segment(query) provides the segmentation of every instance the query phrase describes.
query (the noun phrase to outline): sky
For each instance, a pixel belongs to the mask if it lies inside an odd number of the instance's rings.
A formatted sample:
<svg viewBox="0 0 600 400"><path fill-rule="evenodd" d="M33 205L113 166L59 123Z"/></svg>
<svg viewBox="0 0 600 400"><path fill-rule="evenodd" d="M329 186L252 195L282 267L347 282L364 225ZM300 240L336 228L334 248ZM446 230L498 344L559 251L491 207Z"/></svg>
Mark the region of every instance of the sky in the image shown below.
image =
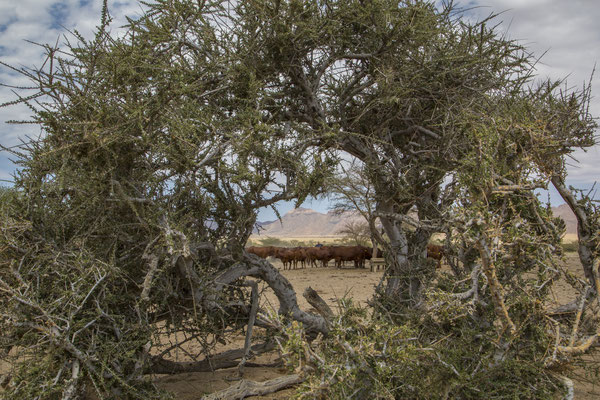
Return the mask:
<svg viewBox="0 0 600 400"><path fill-rule="evenodd" d="M558 79L567 77L566 86L581 88L585 82L589 82L596 63L600 60L600 9L600 0L457 0L455 4L468 10L466 16L475 20L485 18L491 13L502 13L498 19L500 30L506 32L507 36L522 43L536 56L544 55L537 65L537 73L540 79L550 78ZM101 0L0 0L0 61L16 67L39 66L43 60L41 48L31 43L65 43L65 37L71 38L68 31L76 30L89 39L100 20ZM579 161L570 163L567 184L588 189L600 177L600 145L586 152L576 151L575 158ZM28 135L35 137L40 134L39 127L4 124L9 120L25 120L29 115L29 111L25 106L0 107L0 143L5 146L13 146ZM125 21L124 15L136 17L143 10L136 0L108 0L109 10L114 20L113 27L121 26ZM592 96L591 111L594 116L600 116L600 70L592 79ZM6 152L0 152L0 180L10 181L15 167ZM0 83L15 86L27 84L22 78L4 66L0 66ZM330 205L327 200L313 200L302 205L325 213ZM0 86L0 104L15 99L12 89ZM276 219L275 214L268 208L258 214L261 221ZM282 215L294 207L291 203L284 203L278 207ZM556 205L562 203L557 194L551 191L551 201ZM113 28L114 33L118 33L118 28Z"/></svg>

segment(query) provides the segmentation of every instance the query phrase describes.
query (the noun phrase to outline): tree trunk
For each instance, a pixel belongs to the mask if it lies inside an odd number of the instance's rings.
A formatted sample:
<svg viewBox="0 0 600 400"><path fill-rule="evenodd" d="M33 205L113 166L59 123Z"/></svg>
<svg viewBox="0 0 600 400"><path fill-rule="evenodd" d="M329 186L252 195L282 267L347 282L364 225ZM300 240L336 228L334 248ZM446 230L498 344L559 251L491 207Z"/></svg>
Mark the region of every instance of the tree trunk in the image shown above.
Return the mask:
<svg viewBox="0 0 600 400"><path fill-rule="evenodd" d="M390 253L389 258L391 262L385 272L383 279L387 280L384 292L385 296L396 301L405 302L418 303L421 291L422 283L426 276L424 265L425 261L424 252L430 236L426 231L418 229L414 234L409 237L399 221L390 218L380 217L384 229L390 240Z"/></svg>
<svg viewBox="0 0 600 400"><path fill-rule="evenodd" d="M578 246L578 253L584 272L586 278L597 295L600 288L597 287L594 275L594 264L596 258L593 251L594 243L593 239L594 231L589 222L589 218L584 209L578 202L566 185L562 177L556 175L551 178L552 183L575 215L577 220Z"/></svg>

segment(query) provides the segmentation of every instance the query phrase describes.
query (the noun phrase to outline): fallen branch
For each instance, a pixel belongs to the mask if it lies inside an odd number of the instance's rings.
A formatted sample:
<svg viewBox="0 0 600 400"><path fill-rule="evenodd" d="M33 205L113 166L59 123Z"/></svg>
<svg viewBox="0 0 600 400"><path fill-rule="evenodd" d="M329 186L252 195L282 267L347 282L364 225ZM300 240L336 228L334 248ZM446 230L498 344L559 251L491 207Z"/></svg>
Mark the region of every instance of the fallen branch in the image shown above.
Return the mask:
<svg viewBox="0 0 600 400"><path fill-rule="evenodd" d="M260 396L272 393L303 382L304 378L294 373L293 375L283 376L263 382L250 381L246 380L240 380L228 388L202 397L201 400L226 400L243 399L249 396Z"/></svg>
<svg viewBox="0 0 600 400"><path fill-rule="evenodd" d="M216 296L223 291L224 287L241 278L246 277L253 277L265 281L269 287L273 290L279 302L280 306L278 312L282 315L288 315L295 320L303 323L307 330L312 330L326 335L330 331L327 322L322 316L308 313L300 309L297 302L296 294L293 287L287 279L274 267L267 261L253 254L245 254L243 261L235 264L224 271L214 279L214 285L210 293L203 297L203 293L197 293L196 301L204 305L205 308L209 310L217 307Z"/></svg>
<svg viewBox="0 0 600 400"><path fill-rule="evenodd" d="M240 358L244 357L246 349L229 350L197 362L178 362L167 360L157 356L152 357L151 364L146 371L146 373L163 374L172 374L192 372L211 372L215 370L238 366ZM277 346L273 343L262 343L251 347L249 350L256 354L264 353L272 350ZM257 364L245 363L246 366L260 366Z"/></svg>
<svg viewBox="0 0 600 400"><path fill-rule="evenodd" d="M328 321L332 321L330 320L334 317L334 313L324 300L320 297L316 291L309 286L305 290L303 293L303 296L311 306L313 306L318 313L324 317Z"/></svg>

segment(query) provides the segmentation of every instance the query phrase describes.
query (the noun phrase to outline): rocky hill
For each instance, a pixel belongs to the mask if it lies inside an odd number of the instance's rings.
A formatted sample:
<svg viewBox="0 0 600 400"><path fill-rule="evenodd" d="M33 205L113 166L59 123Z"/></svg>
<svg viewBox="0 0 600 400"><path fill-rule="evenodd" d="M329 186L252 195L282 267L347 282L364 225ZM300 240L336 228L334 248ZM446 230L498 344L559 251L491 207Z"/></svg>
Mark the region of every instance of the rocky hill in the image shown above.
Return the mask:
<svg viewBox="0 0 600 400"><path fill-rule="evenodd" d="M356 213L347 212L340 215L330 212L324 214L311 209L303 208L297 208L283 215L281 220L259 222L258 224L261 228L259 234L264 237L270 236L275 237L317 237L338 236L338 232L343 228L348 221L363 221L362 217ZM552 209L555 215L562 218L566 222L567 233L576 233L577 222L575 216L567 205L564 204Z"/></svg>
<svg viewBox="0 0 600 400"><path fill-rule="evenodd" d="M567 204L562 205L557 207L553 207L552 210L554 215L564 220L566 225L566 233L573 233L573 234L577 233L577 221L575 215L571 210Z"/></svg>
<svg viewBox="0 0 600 400"><path fill-rule="evenodd" d="M258 222L262 229L259 232L260 236L285 237L316 237L337 236L339 230L343 228L348 221L363 221L362 217L355 213L348 212L341 214L336 214L332 212L322 213L306 208L297 208L283 215L281 221Z"/></svg>

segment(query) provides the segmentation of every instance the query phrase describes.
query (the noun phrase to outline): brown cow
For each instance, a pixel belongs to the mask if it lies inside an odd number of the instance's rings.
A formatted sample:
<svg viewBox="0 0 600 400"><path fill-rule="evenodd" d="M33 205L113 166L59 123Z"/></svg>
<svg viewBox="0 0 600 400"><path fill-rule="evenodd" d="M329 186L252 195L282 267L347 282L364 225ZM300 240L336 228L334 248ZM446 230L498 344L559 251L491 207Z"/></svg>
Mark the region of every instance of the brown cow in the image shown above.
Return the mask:
<svg viewBox="0 0 600 400"><path fill-rule="evenodd" d="M307 255L305 247L297 247L293 249L294 251L294 261L296 265L295 264L295 268L299 262L301 267L301 268L305 268L306 266Z"/></svg>
<svg viewBox="0 0 600 400"><path fill-rule="evenodd" d="M444 255L444 250L443 246L438 245L430 243L427 246L427 257L438 261L437 268L441 268L441 262L442 258Z"/></svg>
<svg viewBox="0 0 600 400"><path fill-rule="evenodd" d="M294 259L294 253L292 249L285 248L281 247L275 247L275 252L274 257L280 259L283 265L283 269L291 269Z"/></svg>
<svg viewBox="0 0 600 400"><path fill-rule="evenodd" d="M323 246L321 247L309 247L305 248L305 252L307 257L307 260L311 265L316 267L316 261L321 261L322 266L326 268L327 264L332 258L329 246Z"/></svg>
<svg viewBox="0 0 600 400"><path fill-rule="evenodd" d="M260 257L265 259L270 256L274 256L275 250L276 249L272 246L267 246L263 247L251 246L246 249L247 252L250 253L254 254Z"/></svg>
<svg viewBox="0 0 600 400"><path fill-rule="evenodd" d="M349 261L353 261L356 268L364 267L364 262L369 252L369 248L362 246L335 246L331 248L332 259L335 259L337 268L341 268L344 262Z"/></svg>

